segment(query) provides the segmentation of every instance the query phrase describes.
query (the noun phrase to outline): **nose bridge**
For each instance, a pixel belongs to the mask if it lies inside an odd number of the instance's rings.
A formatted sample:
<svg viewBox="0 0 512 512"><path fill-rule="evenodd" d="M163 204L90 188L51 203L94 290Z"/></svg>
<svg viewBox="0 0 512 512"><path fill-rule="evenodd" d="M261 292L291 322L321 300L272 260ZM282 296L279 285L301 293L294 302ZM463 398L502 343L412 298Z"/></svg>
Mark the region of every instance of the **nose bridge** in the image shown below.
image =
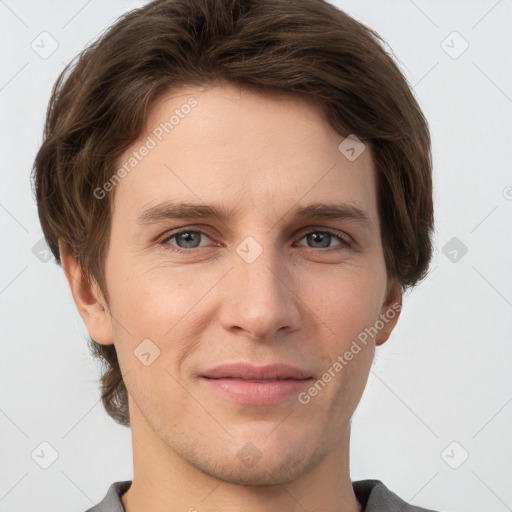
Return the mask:
<svg viewBox="0 0 512 512"><path fill-rule="evenodd" d="M283 255L279 254L279 250L271 246L269 241L263 246L254 237L247 237L236 249L235 266L241 281L246 283L248 289L255 294L262 292L269 294L270 299L282 293L283 282L282 280L286 272L285 268L286 264L283 260Z"/></svg>
<svg viewBox="0 0 512 512"><path fill-rule="evenodd" d="M236 327L245 331L253 337L264 338L271 337L277 330L285 328L296 328L300 318L292 285L287 268L287 264L279 248L275 248L271 242L271 233L267 233L266 240L262 243L252 236L247 237L237 246L233 255L233 270L230 274L231 305L224 318L225 327L232 329Z"/></svg>

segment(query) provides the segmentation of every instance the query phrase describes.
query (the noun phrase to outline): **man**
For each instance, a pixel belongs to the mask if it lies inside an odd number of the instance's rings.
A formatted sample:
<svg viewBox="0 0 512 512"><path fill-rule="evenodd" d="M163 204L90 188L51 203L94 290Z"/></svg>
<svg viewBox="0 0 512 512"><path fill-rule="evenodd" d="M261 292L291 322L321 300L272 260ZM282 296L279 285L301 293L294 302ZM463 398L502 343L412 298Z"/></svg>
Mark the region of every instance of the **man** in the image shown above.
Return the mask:
<svg viewBox="0 0 512 512"><path fill-rule="evenodd" d="M101 382L104 408L116 422L132 427L134 480L112 484L104 500L90 511L285 511L314 510L351 512L426 511L407 504L378 480L351 481L349 470L350 420L364 390L376 346L385 343L399 318L403 290L424 278L430 260L433 223L430 140L427 124L400 71L380 46L377 35L323 0L158 0L124 16L95 44L85 51L70 74L62 73L53 92L43 144L35 160L35 187L41 224L50 248L63 267L77 307L89 333L93 352L108 365Z"/></svg>

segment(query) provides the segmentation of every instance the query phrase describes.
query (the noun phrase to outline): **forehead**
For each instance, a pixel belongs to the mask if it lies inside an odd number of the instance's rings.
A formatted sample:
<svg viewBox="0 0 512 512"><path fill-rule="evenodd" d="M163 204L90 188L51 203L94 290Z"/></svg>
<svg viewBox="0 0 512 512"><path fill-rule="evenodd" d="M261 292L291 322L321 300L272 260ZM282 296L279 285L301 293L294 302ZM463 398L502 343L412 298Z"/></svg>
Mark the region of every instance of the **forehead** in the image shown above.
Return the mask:
<svg viewBox="0 0 512 512"><path fill-rule="evenodd" d="M356 159L350 161L338 146L346 139L331 127L319 107L297 95L268 93L223 83L206 88L180 87L162 97L151 109L143 135L120 157L119 168L135 158L135 164L116 187L116 209L134 221L144 209L164 201L225 204L240 215L257 209L263 212L281 214L295 204L304 203L345 201L368 211L371 217L376 217L375 178L372 155L368 144Z"/></svg>

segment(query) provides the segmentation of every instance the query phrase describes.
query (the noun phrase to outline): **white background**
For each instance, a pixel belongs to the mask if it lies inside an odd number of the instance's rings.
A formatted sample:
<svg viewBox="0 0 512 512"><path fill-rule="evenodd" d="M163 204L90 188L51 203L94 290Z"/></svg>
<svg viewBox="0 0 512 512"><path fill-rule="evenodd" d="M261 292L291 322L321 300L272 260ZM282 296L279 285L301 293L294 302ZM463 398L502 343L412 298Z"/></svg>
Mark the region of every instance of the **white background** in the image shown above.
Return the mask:
<svg viewBox="0 0 512 512"><path fill-rule="evenodd" d="M373 478L381 480L406 501L419 506L452 512L504 512L512 509L512 345L511 341L512 315L512 173L510 169L512 124L512 0L414 1L341 0L333 3L375 30L387 41L412 87L429 122L433 139L436 230L436 250L429 277L405 297L401 318L389 341L379 349L363 398L354 416L351 450L351 480ZM82 512L102 500L111 482L133 478L130 431L114 423L106 414L99 399L99 369L87 350L85 329L75 307L61 268L52 261L42 262L32 251L42 236L29 180L33 160L42 139L43 121L52 86L63 67L122 13L143 3L134 1L75 0L48 2L0 0L0 52L1 160L0 219L3 247L0 281L1 328L0 387L0 512L67 511ZM43 60L30 45L45 30L59 43L56 52ZM47 469L42 469L30 456L46 440L58 453L58 459ZM443 253L443 247L455 236L469 251L455 262ZM459 465L466 451L470 456L456 469L449 467ZM470 47L459 56L466 40Z"/></svg>

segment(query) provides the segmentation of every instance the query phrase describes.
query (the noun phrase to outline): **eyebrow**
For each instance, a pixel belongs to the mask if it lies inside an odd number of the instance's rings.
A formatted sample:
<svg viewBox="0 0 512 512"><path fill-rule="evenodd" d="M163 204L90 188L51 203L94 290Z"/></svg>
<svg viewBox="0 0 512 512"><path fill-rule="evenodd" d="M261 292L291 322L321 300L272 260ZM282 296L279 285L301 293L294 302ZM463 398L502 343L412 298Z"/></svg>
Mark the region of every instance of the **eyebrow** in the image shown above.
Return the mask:
<svg viewBox="0 0 512 512"><path fill-rule="evenodd" d="M237 217L240 213L238 209L229 210L222 206L185 202L174 202L166 201L144 210L137 218L137 224L144 226L161 222L166 220L187 219L215 219L226 222L231 218ZM373 229L373 222L369 213L354 205L346 203L334 203L316 202L305 206L300 206L289 211L286 216L292 215L297 220L332 219L356 221L369 231Z"/></svg>

